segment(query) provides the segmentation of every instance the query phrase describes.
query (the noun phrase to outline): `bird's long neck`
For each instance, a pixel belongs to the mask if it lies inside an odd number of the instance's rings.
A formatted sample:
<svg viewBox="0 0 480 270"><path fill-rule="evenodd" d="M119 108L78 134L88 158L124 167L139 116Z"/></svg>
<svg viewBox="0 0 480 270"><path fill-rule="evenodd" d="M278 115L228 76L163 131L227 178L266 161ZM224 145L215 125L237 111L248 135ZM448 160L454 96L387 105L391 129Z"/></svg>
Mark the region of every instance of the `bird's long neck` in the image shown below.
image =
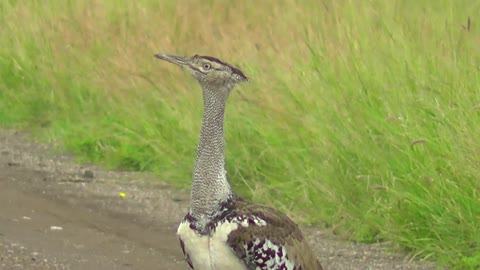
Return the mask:
<svg viewBox="0 0 480 270"><path fill-rule="evenodd" d="M203 124L202 125L193 174L193 179L190 214L200 222L204 224L214 217L219 208L221 203L227 200L233 194L226 177L225 164L224 120L225 109L229 91L210 91L205 88L203 91L204 103Z"/></svg>

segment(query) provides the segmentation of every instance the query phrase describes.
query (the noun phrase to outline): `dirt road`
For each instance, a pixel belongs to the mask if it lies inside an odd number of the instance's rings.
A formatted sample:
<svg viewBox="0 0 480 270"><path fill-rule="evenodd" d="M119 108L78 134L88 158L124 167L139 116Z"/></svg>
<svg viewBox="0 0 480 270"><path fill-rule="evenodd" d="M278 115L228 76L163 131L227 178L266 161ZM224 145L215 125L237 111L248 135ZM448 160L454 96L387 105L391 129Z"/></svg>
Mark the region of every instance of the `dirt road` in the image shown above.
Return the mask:
<svg viewBox="0 0 480 270"><path fill-rule="evenodd" d="M83 166L74 162L72 158L65 155L53 154L49 146L30 142L18 133L10 130L0 130L0 269L87 269L91 270L130 269L187 269L182 256L175 233L177 224L186 212L189 193L176 190L147 174L106 171L93 166ZM436 269L429 263L408 262L404 254L390 254L383 252L389 246L380 244L372 245L354 244L336 239L330 232L312 228L302 228L326 269ZM120 197L122 191L126 196Z"/></svg>

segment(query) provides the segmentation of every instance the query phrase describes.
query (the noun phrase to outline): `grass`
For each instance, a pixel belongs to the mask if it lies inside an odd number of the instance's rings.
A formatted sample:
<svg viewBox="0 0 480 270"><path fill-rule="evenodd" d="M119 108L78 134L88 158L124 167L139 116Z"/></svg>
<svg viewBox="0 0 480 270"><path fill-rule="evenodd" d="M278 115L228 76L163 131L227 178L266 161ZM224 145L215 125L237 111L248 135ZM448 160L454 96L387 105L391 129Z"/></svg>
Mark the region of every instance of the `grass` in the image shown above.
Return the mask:
<svg viewBox="0 0 480 270"><path fill-rule="evenodd" d="M58 142L85 161L91 161L115 168L155 172L160 178L188 188L202 112L201 94L196 83L179 69L154 60L153 53L166 52L188 55L197 53L217 56L241 68L252 80L234 91L227 109L226 137L229 175L236 191L255 201L279 207L304 223L321 224L350 239L363 242L392 241L418 258L428 258L457 269L478 269L480 265L480 69L480 32L475 14L480 14L480 2L471 0L405 1L319 1L229 2L212 0L181 2L144 0L134 1L24 1L4 0L0 5L0 124L30 129L42 139Z"/></svg>

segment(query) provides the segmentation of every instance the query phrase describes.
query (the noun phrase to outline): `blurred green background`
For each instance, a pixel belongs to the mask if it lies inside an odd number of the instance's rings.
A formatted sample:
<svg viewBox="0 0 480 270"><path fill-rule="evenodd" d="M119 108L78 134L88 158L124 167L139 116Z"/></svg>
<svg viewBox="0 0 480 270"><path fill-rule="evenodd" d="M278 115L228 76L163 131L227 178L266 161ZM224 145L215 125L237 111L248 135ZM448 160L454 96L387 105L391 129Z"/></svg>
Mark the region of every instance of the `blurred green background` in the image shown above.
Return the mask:
<svg viewBox="0 0 480 270"><path fill-rule="evenodd" d="M216 56L243 70L251 81L232 92L226 116L227 168L231 182L238 193L257 202L278 207L299 222L329 227L339 236L362 242L390 241L417 257L428 258L457 269L480 269L480 31L478 25L480 1L469 0L315 1L164 1L62 0L24 1L2 0L0 7L0 125L28 129L41 140L57 142L83 160L114 168L152 172L181 188L189 187L202 113L201 92L196 82L178 68L155 60L153 53L167 52L186 56L196 54Z"/></svg>

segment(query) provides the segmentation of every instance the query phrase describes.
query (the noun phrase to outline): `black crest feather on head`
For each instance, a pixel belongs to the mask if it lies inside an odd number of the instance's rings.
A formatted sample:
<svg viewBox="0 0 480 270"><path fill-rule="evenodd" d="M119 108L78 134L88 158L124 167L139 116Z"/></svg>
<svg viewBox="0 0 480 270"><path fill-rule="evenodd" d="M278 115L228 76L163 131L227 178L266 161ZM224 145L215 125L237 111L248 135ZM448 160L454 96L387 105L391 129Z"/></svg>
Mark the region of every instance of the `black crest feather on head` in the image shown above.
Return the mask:
<svg viewBox="0 0 480 270"><path fill-rule="evenodd" d="M241 79L245 80L249 80L248 79L244 74L242 71L235 67L225 62L224 62L217 58L210 56L198 56L205 59L206 59L210 61L219 63L219 64L227 66L232 70L234 74L238 75Z"/></svg>

